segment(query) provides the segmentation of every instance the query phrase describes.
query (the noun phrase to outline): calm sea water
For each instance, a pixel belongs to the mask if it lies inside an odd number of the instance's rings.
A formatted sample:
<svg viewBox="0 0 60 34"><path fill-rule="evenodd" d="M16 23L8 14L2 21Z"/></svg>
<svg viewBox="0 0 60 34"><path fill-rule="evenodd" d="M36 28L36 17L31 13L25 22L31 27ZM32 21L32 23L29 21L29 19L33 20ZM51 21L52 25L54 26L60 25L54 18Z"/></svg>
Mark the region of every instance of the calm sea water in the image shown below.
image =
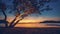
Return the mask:
<svg viewBox="0 0 60 34"><path fill-rule="evenodd" d="M20 23L22 24L18 24L14 27L60 27L60 23Z"/></svg>

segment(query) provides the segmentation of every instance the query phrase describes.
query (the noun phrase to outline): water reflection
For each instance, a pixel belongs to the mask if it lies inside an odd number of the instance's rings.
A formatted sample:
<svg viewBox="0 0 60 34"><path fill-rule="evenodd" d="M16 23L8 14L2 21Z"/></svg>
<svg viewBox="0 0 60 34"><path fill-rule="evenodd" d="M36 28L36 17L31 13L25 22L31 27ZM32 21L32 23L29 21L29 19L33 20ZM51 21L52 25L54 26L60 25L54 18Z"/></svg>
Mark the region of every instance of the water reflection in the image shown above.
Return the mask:
<svg viewBox="0 0 60 34"><path fill-rule="evenodd" d="M60 27L60 23L39 23L41 24L37 23L38 24L34 23L36 24L26 23L21 24L23 23L19 24L18 24L14 27Z"/></svg>

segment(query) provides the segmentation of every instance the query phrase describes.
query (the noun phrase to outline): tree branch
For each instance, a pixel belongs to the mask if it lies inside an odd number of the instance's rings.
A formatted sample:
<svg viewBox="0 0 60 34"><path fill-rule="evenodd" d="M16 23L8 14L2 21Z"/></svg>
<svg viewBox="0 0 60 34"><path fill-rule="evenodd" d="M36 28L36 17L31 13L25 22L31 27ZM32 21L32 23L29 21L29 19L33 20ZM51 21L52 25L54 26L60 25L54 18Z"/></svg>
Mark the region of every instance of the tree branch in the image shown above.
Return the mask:
<svg viewBox="0 0 60 34"><path fill-rule="evenodd" d="M3 13L5 17L4 20L7 20L7 16L5 12L2 10L2 14Z"/></svg>
<svg viewBox="0 0 60 34"><path fill-rule="evenodd" d="M13 26L12 24L11 27L14 27L17 23L23 19L24 18L17 20L15 24L14 22Z"/></svg>
<svg viewBox="0 0 60 34"><path fill-rule="evenodd" d="M10 28L12 24L13 24L17 17L15 17L13 21L12 21L9 26Z"/></svg>

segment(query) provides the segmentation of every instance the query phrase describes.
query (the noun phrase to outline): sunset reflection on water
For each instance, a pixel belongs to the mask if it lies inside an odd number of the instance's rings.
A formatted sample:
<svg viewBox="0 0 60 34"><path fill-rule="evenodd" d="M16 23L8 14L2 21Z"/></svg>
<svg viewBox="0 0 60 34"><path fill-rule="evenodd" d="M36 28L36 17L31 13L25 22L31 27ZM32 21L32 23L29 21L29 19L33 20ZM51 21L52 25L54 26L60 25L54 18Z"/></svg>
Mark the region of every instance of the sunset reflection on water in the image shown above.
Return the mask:
<svg viewBox="0 0 60 34"><path fill-rule="evenodd" d="M42 27L60 27L58 26L50 26L46 24L42 23L40 24L36 23L38 24L34 23L36 24L30 24L32 23L28 24L30 23L24 24L25 23L21 24L18 24L14 27L25 27L32 28L39 27L37 28Z"/></svg>

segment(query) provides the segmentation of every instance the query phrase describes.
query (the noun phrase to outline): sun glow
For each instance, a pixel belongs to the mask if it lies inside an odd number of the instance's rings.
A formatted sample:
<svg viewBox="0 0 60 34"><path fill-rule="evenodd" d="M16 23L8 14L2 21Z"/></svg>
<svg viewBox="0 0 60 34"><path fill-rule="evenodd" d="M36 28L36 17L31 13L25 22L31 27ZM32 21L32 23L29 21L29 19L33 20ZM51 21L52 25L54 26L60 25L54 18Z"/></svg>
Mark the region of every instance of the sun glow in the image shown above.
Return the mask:
<svg viewBox="0 0 60 34"><path fill-rule="evenodd" d="M44 18L44 17L39 17L37 18L37 17L27 17L27 18L25 18L19 22L18 24L17 23L15 27L47 27L47 25L43 24L40 23L41 22L46 20L60 20L59 18L47 18L47 17ZM14 19L14 17L9 17L7 20L7 21L11 22ZM52 26L48 26L48 27L52 27ZM55 27L54 25L53 27ZM18 18L19 19L19 18ZM39 23L40 23L40 24Z"/></svg>
<svg viewBox="0 0 60 34"><path fill-rule="evenodd" d="M42 18L41 20L39 19L34 18L30 17L32 18L28 17L26 18L22 19L24 20L19 21L19 23L34 23L42 21ZM10 22L15 18L11 17L10 17L6 20ZM17 21L19 19L18 17Z"/></svg>
<svg viewBox="0 0 60 34"><path fill-rule="evenodd" d="M31 22L34 23L39 21L37 20L23 20L19 22L25 23L23 22L28 23L30 22L31 24Z"/></svg>
<svg viewBox="0 0 60 34"><path fill-rule="evenodd" d="M41 22L47 20L60 20L59 18L52 18L44 17L46 18L42 17L37 17L39 18L35 17L29 17L25 18L18 23L29 23L33 22L31 23ZM15 18L11 17L6 20L10 22ZM19 18L18 17L18 19L19 19Z"/></svg>

